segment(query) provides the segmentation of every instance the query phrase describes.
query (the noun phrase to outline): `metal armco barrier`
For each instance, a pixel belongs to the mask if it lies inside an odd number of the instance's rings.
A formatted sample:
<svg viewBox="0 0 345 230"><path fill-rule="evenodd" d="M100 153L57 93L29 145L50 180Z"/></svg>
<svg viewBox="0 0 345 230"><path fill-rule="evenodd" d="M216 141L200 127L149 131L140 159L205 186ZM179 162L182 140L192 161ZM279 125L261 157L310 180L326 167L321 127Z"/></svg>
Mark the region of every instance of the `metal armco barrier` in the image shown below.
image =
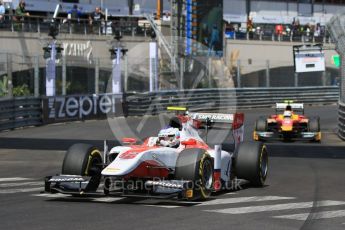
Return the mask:
<svg viewBox="0 0 345 230"><path fill-rule="evenodd" d="M128 107L128 115L138 115L136 116L156 114L166 112L166 106L176 105L185 106L191 111L224 111L237 108L238 109L272 107L275 103L288 99L312 105L336 103L339 98L339 87L301 87L297 88L255 88L221 89L208 89L177 91L170 91L151 93L145 93L127 94L126 103Z"/></svg>
<svg viewBox="0 0 345 230"><path fill-rule="evenodd" d="M339 101L339 116L338 120L339 118L338 125L338 133L339 137L345 141L345 104Z"/></svg>
<svg viewBox="0 0 345 230"><path fill-rule="evenodd" d="M191 111L205 111L224 112L231 109L243 109L271 107L276 103L288 99L312 105L337 103L339 99L339 87L301 87L299 88L251 88L229 89L201 89L177 91L166 91L151 93L129 93L125 95L115 95L107 94L95 96L95 95L62 96L37 98L26 98L8 99L0 100L0 130L5 130L28 126L33 126L52 123L71 121L94 119L103 119L107 117L153 115L167 112L166 108L171 105L186 106ZM339 132L342 137L345 137L345 104L340 104L340 120L342 125L339 126Z"/></svg>
<svg viewBox="0 0 345 230"><path fill-rule="evenodd" d="M4 99L0 100L0 130L7 130L21 127L43 125L42 119L42 115L41 98L16 98L14 99Z"/></svg>

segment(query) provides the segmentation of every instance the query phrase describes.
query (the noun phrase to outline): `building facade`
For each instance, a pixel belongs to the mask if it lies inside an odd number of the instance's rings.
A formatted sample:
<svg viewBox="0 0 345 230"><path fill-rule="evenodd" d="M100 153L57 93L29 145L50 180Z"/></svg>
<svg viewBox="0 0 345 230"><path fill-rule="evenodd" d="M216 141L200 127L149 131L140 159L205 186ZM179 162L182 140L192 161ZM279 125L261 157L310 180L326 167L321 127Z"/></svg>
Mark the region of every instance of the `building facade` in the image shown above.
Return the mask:
<svg viewBox="0 0 345 230"><path fill-rule="evenodd" d="M340 10L344 9L345 4L345 0L224 0L224 19L229 22L234 23L247 23L247 17L250 16L254 23L267 24L290 24L294 19L298 19L301 24L318 24L325 25L330 18Z"/></svg>
<svg viewBox="0 0 345 230"><path fill-rule="evenodd" d="M318 24L325 25L330 18L345 6L345 0L223 0L224 10L224 19L231 23L246 23L249 15L252 18L254 23L267 24L288 24L292 22L294 18L297 18L301 24ZM45 12L52 13L55 9L57 4L62 4L62 12L66 12L70 10L74 4L78 4L79 8L86 13L93 11L96 6L100 6L103 10L107 10L108 14L112 16L125 16L130 14L139 15L146 13L156 13L156 8L157 0L26 0L26 10L34 12ZM163 0L163 11L171 12L171 4L178 0ZM2 0L8 5L14 8L18 5L19 0Z"/></svg>

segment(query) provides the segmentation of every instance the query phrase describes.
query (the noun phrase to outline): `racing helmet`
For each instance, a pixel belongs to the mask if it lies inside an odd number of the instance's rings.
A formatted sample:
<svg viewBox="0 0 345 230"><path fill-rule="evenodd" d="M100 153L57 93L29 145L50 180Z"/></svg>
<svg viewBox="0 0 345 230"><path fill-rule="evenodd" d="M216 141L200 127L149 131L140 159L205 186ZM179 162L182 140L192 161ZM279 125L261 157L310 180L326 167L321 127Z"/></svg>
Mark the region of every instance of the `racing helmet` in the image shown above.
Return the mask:
<svg viewBox="0 0 345 230"><path fill-rule="evenodd" d="M179 129L177 128L168 127L161 130L158 135L159 141L162 145L166 146L171 147L175 146L179 144L180 134Z"/></svg>
<svg viewBox="0 0 345 230"><path fill-rule="evenodd" d="M284 118L291 118L292 114L292 112L288 110L284 111L284 115L283 113Z"/></svg>

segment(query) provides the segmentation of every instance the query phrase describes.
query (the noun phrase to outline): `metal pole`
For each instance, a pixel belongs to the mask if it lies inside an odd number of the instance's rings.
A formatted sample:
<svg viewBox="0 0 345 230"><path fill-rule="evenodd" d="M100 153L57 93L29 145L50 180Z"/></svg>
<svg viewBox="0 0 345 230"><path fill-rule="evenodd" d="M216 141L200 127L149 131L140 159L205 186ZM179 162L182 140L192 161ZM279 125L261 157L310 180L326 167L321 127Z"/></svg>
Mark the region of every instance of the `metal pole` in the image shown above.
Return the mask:
<svg viewBox="0 0 345 230"><path fill-rule="evenodd" d="M241 88L241 75L240 71L241 71L240 67L241 65L241 61L239 60L237 60L237 87L240 88Z"/></svg>
<svg viewBox="0 0 345 230"><path fill-rule="evenodd" d="M62 95L66 95L67 94L66 91L67 91L66 88L67 70L66 61L66 57L64 56L62 56Z"/></svg>
<svg viewBox="0 0 345 230"><path fill-rule="evenodd" d="M36 56L35 58L34 75L34 95L35 97L39 97L39 56Z"/></svg>
<svg viewBox="0 0 345 230"><path fill-rule="evenodd" d="M115 94L121 94L123 90L122 86L121 73L121 48L117 47L116 50L116 57L112 62L112 93Z"/></svg>
<svg viewBox="0 0 345 230"><path fill-rule="evenodd" d="M127 92L128 90L128 57L126 54L124 58L125 63L124 70L124 91Z"/></svg>
<svg viewBox="0 0 345 230"><path fill-rule="evenodd" d="M40 27L40 22L38 18L36 19L37 23L37 31L40 35L41 30Z"/></svg>
<svg viewBox="0 0 345 230"><path fill-rule="evenodd" d="M171 45L172 49L171 66L171 71L174 72L176 71L176 55L178 52L178 12L179 2L177 1L170 1L171 5L170 4L171 12L171 22L170 26L171 32Z"/></svg>
<svg viewBox="0 0 345 230"><path fill-rule="evenodd" d="M99 93L99 80L100 62L99 58L96 58L95 61L95 89L94 91L97 96Z"/></svg>
<svg viewBox="0 0 345 230"><path fill-rule="evenodd" d="M321 79L322 77L322 86L326 86L326 82L327 84L326 79L326 71L323 71L322 74Z"/></svg>
<svg viewBox="0 0 345 230"><path fill-rule="evenodd" d="M158 77L158 48L156 40L149 43L150 47L150 92L153 92L157 90L156 85L157 87Z"/></svg>
<svg viewBox="0 0 345 230"><path fill-rule="evenodd" d="M85 21L83 22L84 26L84 34L87 35L87 22Z"/></svg>
<svg viewBox="0 0 345 230"><path fill-rule="evenodd" d="M9 97L13 97L13 83L12 66L12 54L9 54L8 52L7 57L7 68L8 84L8 95Z"/></svg>
<svg viewBox="0 0 345 230"><path fill-rule="evenodd" d="M55 96L56 92L56 49L56 44L54 40L50 45L51 49L51 57L46 60L46 96Z"/></svg>
<svg viewBox="0 0 345 230"><path fill-rule="evenodd" d="M266 60L266 87L270 87L270 64L269 60Z"/></svg>
<svg viewBox="0 0 345 230"><path fill-rule="evenodd" d="M294 86L297 87L298 87L298 74L296 71L294 74Z"/></svg>
<svg viewBox="0 0 345 230"><path fill-rule="evenodd" d="M211 77L212 73L212 58L209 58L208 61L208 88L212 88L212 75Z"/></svg>
<svg viewBox="0 0 345 230"><path fill-rule="evenodd" d="M345 60L345 56L344 52L341 52L340 56L341 66L340 84L340 101L343 103L345 103Z"/></svg>
<svg viewBox="0 0 345 230"><path fill-rule="evenodd" d="M179 86L180 90L182 90L184 89L184 73L185 69L184 71L185 60L182 56L180 59L180 84L179 82L180 88Z"/></svg>
<svg viewBox="0 0 345 230"><path fill-rule="evenodd" d="M156 13L157 15L157 19L160 20L161 16L161 9L162 5L161 7L162 1L161 0L157 0L157 9Z"/></svg>

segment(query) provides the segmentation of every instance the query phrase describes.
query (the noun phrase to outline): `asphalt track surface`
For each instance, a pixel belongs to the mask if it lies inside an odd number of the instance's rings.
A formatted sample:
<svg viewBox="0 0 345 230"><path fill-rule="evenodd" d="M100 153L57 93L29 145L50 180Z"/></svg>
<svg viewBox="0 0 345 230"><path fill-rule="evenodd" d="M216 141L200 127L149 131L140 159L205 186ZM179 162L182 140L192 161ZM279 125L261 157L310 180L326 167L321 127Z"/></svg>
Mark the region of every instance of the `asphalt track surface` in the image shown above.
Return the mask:
<svg viewBox="0 0 345 230"><path fill-rule="evenodd" d="M0 133L0 229L106 229L266 229L270 230L283 229L345 229L345 144L339 140L335 134L337 126L337 106L324 106L320 107L306 108L306 115L320 115L323 140L321 144L292 142L286 143L267 143L270 156L270 167L269 176L265 188L253 188L245 186L240 190L221 193L204 203L182 202L171 200L132 199L126 198L106 198L80 199L63 196L42 194L43 186L42 178L47 175L53 175L60 172L61 166L65 151L71 144L78 142L92 143L101 147L104 139L110 140L109 144L116 144L119 138L132 134L139 138L154 136L167 120L167 116L136 118L121 118L109 120L78 122L27 128ZM246 115L246 140L250 139L255 119L259 116L271 114L272 109L258 109L244 111ZM209 133L209 141L215 141L225 137L216 133Z"/></svg>

